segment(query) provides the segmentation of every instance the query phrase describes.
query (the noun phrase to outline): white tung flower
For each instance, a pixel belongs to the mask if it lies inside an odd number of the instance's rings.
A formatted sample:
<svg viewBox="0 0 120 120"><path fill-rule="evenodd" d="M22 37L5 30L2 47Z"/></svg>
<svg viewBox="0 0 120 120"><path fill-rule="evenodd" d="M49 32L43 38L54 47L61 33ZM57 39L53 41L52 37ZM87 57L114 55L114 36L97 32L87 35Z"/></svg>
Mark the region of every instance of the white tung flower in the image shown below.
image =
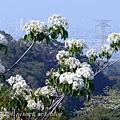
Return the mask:
<svg viewBox="0 0 120 120"><path fill-rule="evenodd" d="M57 94L55 89L51 86L45 86L41 88L39 88L37 89L34 94L36 95L34 96L37 96L41 94L42 95L46 95L47 97L52 96L56 96L56 94Z"/></svg>
<svg viewBox="0 0 120 120"><path fill-rule="evenodd" d="M112 54L113 53L113 49L109 46L111 45L103 44L105 45L101 46L100 50L101 48L101 51Z"/></svg>
<svg viewBox="0 0 120 120"><path fill-rule="evenodd" d="M34 100L31 99L29 100L28 101L27 107L31 110L36 109L36 104Z"/></svg>
<svg viewBox="0 0 120 120"><path fill-rule="evenodd" d="M71 69L75 69L76 67L80 67L81 65L80 61L77 59L73 57L68 57L70 58L66 58L64 61L64 64L67 65L69 65Z"/></svg>
<svg viewBox="0 0 120 120"><path fill-rule="evenodd" d="M72 89L75 90L79 89L80 91L84 86L84 80L80 78L80 79L77 80L79 81L75 81L74 80Z"/></svg>
<svg viewBox="0 0 120 120"><path fill-rule="evenodd" d="M60 83L64 83L63 84L67 83L72 85L72 89L77 90L79 89L80 91L84 86L84 80L75 73L67 72L66 72L62 74L61 75L59 79Z"/></svg>
<svg viewBox="0 0 120 120"><path fill-rule="evenodd" d="M97 51L95 49L91 48L91 49L87 51L87 57L96 56L97 56Z"/></svg>
<svg viewBox="0 0 120 120"><path fill-rule="evenodd" d="M53 15L52 16L48 18L48 23L51 27L52 25L54 29L57 30L59 26L61 26L65 28L66 29L68 29L69 26L67 21L66 18L65 18L58 14L58 15L55 14Z"/></svg>
<svg viewBox="0 0 120 120"><path fill-rule="evenodd" d="M5 80L11 85L12 85L20 81L24 80L21 76L17 74L15 77L11 76L8 80Z"/></svg>
<svg viewBox="0 0 120 120"><path fill-rule="evenodd" d="M3 34L0 33L0 44L6 45L8 42Z"/></svg>
<svg viewBox="0 0 120 120"><path fill-rule="evenodd" d="M88 47L87 46L85 42L85 40L83 40L77 39L79 40L72 38L68 40L65 42L65 47L69 47L70 48L74 46L75 46L80 49L84 49Z"/></svg>
<svg viewBox="0 0 120 120"><path fill-rule="evenodd" d="M39 33L47 34L48 32L48 28L45 22L36 21L34 20L29 21L31 22L26 23L22 30L23 30L27 33L25 34L29 34L30 32L30 31L34 33L36 35Z"/></svg>
<svg viewBox="0 0 120 120"><path fill-rule="evenodd" d="M16 75L15 77L11 76L8 80L6 80L11 86L12 84L12 89L16 90L15 91L14 96L19 95L23 95L21 96L26 97L27 93L26 95L26 92L30 94L31 90L32 91L29 86L28 86L26 82L20 75Z"/></svg>
<svg viewBox="0 0 120 120"><path fill-rule="evenodd" d="M58 54L56 55L56 59L59 61L65 58L68 58L69 56L69 52L64 50L58 51Z"/></svg>
<svg viewBox="0 0 120 120"><path fill-rule="evenodd" d="M92 69L89 64L88 64L84 62L85 63L83 63L81 68L77 68L76 73L78 77L82 77L82 76L89 79L90 80L94 79L94 71L93 73Z"/></svg>
<svg viewBox="0 0 120 120"><path fill-rule="evenodd" d="M120 41L120 33L112 33L108 36L108 40L107 38L108 42L112 42L117 43Z"/></svg>

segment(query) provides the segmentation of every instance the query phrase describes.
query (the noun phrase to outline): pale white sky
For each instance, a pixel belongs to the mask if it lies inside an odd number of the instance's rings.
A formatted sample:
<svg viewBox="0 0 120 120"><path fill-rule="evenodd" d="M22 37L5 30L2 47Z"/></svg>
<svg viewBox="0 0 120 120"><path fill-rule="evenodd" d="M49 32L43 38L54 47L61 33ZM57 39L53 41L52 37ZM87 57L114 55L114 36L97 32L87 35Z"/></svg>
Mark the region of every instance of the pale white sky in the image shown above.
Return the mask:
<svg viewBox="0 0 120 120"><path fill-rule="evenodd" d="M120 0L0 0L0 18L5 17L18 18L22 17L27 18L31 18L38 19L42 21L47 21L47 18L53 14L58 14L58 13L67 18L70 23L83 23L81 22L85 23L90 22L97 19L109 19L115 22L120 22Z"/></svg>

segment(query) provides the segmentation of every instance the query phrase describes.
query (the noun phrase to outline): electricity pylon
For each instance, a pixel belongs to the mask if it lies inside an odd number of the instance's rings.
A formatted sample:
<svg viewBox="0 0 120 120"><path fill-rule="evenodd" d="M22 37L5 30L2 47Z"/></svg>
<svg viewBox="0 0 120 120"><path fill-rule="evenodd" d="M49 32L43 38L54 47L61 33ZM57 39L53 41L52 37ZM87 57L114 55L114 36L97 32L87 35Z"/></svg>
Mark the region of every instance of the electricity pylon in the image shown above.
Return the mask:
<svg viewBox="0 0 120 120"><path fill-rule="evenodd" d="M106 23L110 22L111 20L94 20L100 24L98 24L95 26L95 32L99 34L97 38L99 39L99 43L101 47L106 42L107 37L108 36L107 33L110 33L111 32L111 26ZM107 31L107 28L108 28L108 31ZM99 31L96 30L99 29ZM99 33L98 32L99 32Z"/></svg>

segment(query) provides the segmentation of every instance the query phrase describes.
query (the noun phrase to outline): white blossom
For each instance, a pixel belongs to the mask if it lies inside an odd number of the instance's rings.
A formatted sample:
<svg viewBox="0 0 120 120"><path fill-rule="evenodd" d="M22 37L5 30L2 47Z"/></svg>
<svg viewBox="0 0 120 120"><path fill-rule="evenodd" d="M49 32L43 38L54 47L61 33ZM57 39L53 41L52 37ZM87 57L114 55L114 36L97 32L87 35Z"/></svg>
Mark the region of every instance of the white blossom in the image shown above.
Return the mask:
<svg viewBox="0 0 120 120"><path fill-rule="evenodd" d="M45 86L41 88L39 88L37 89L34 94L36 95L34 96L42 95L46 95L47 97L52 96L56 96L56 94L57 94L55 89L51 86Z"/></svg>
<svg viewBox="0 0 120 120"><path fill-rule="evenodd" d="M35 100L31 99L29 100L28 101L27 107L31 110L44 110L44 106L41 100L39 102L38 100L36 104Z"/></svg>
<svg viewBox="0 0 120 120"><path fill-rule="evenodd" d="M17 89L22 88L27 86L27 84L25 80L21 80L21 81L16 82L18 83L13 84L13 89Z"/></svg>
<svg viewBox="0 0 120 120"><path fill-rule="evenodd" d="M0 33L0 44L6 45L8 42L3 34Z"/></svg>
<svg viewBox="0 0 120 120"><path fill-rule="evenodd" d="M79 60L73 57L68 57L70 58L66 58L64 61L64 64L67 65L69 65L71 69L73 68L74 69L81 66L81 64Z"/></svg>
<svg viewBox="0 0 120 120"><path fill-rule="evenodd" d="M87 46L85 42L85 40L83 40L77 39L79 40L72 38L71 38L65 42L65 47L69 47L70 48L74 46L75 46L80 49L88 48L87 47Z"/></svg>
<svg viewBox="0 0 120 120"><path fill-rule="evenodd" d="M40 33L47 34L48 32L48 28L45 22L41 22L38 20L39 21L31 20L30 22L26 23L22 30L23 30L27 33L25 34L29 34L31 30L36 36L39 32Z"/></svg>
<svg viewBox="0 0 120 120"><path fill-rule="evenodd" d="M120 33L112 33L108 36L108 40L107 38L108 42L112 42L116 43L120 42Z"/></svg>
<svg viewBox="0 0 120 120"><path fill-rule="evenodd" d="M96 56L97 56L97 51L95 49L91 48L91 49L87 51L87 57Z"/></svg>
<svg viewBox="0 0 120 120"><path fill-rule="evenodd" d="M69 56L69 52L64 50L58 51L58 54L56 55L56 59L59 61L60 61L64 58L68 58Z"/></svg>
<svg viewBox="0 0 120 120"><path fill-rule="evenodd" d="M0 120L8 119L9 115L9 113L6 108L3 108L3 106L0 110L1 110L0 113Z"/></svg>
<svg viewBox="0 0 120 120"><path fill-rule="evenodd" d="M21 76L17 74L15 77L11 76L8 80L5 80L11 85L12 85L20 81L24 80L22 76L21 78Z"/></svg>
<svg viewBox="0 0 120 120"><path fill-rule="evenodd" d="M78 81L74 81L73 84L72 89L75 90L79 89L80 91L84 86L84 80L81 78L79 78Z"/></svg>
<svg viewBox="0 0 120 120"><path fill-rule="evenodd" d="M77 89L81 90L84 86L84 80L75 73L67 72L66 72L62 74L61 75L59 79L60 83L66 84L64 83L72 84L72 89L77 90Z"/></svg>
<svg viewBox="0 0 120 120"><path fill-rule="evenodd" d="M48 23L52 28L52 25L54 29L57 30L59 26L61 26L65 28L66 29L68 29L69 25L68 24L67 19L58 14L58 15L55 14L53 15L52 16L48 18Z"/></svg>
<svg viewBox="0 0 120 120"><path fill-rule="evenodd" d="M77 68L76 73L78 77L82 77L82 76L89 79L90 80L94 79L94 72L93 72L91 67L90 66L90 65L85 62L83 64L82 62L82 67L81 68Z"/></svg>
<svg viewBox="0 0 120 120"><path fill-rule="evenodd" d="M112 54L113 53L113 49L109 46L111 45L103 44L105 45L101 46L100 50L101 48L101 51Z"/></svg>
<svg viewBox="0 0 120 120"><path fill-rule="evenodd" d="M26 92L30 94L31 91L32 91L29 86L27 84L26 81L19 75L18 74L15 77L12 76L8 80L6 80L10 85L12 85L12 89L15 90L15 92L13 97L15 97L16 95L22 95L23 97L26 97L27 94L26 94ZM26 91L26 92L25 92Z"/></svg>
<svg viewBox="0 0 120 120"><path fill-rule="evenodd" d="M36 106L36 110L40 110L38 111L43 110L44 110L44 106L41 100L39 100L38 102L37 100Z"/></svg>

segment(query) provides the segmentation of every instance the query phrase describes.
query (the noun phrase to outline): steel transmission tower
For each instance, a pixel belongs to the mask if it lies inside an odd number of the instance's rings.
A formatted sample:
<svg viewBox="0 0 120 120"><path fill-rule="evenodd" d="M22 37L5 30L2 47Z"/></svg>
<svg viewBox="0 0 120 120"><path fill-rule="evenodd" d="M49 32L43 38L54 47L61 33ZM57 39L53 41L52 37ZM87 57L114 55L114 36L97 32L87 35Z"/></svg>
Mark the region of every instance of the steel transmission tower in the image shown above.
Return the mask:
<svg viewBox="0 0 120 120"><path fill-rule="evenodd" d="M107 23L111 21L112 20L94 20L100 24L98 24L95 26L95 30L96 34L98 31L99 33L97 38L99 39L99 45L102 46L106 41L108 35L106 34L111 32L111 26L107 24ZM99 29L99 31L96 30ZM107 30L108 27L108 32Z"/></svg>

